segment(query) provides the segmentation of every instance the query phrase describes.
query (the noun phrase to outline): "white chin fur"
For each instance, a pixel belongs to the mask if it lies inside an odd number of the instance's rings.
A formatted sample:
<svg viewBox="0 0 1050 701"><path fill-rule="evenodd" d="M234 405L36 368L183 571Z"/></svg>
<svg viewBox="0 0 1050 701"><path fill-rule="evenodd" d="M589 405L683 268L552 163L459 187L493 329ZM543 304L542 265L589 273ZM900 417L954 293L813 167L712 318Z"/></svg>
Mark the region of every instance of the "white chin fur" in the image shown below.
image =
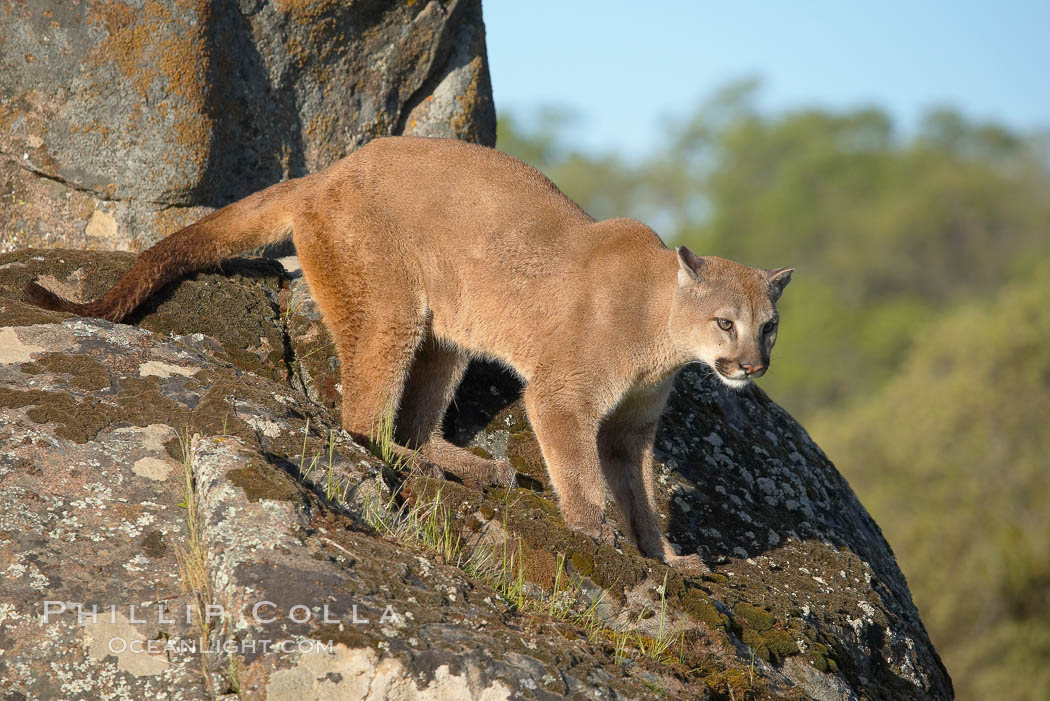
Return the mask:
<svg viewBox="0 0 1050 701"><path fill-rule="evenodd" d="M711 372L721 380L724 385L734 390L740 390L747 386L751 382L750 378L729 378L718 371L715 365L704 360L700 360L701 363L709 368Z"/></svg>
<svg viewBox="0 0 1050 701"><path fill-rule="evenodd" d="M737 379L729 378L716 371L716 374L726 386L734 390L739 390L744 388L750 383L750 379Z"/></svg>

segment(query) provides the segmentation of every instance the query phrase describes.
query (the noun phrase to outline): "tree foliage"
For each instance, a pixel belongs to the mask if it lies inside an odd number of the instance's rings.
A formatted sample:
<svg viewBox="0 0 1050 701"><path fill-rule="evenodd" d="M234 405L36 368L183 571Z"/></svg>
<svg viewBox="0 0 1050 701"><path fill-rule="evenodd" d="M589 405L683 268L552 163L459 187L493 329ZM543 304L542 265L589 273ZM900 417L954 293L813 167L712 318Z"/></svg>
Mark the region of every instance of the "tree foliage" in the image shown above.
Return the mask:
<svg viewBox="0 0 1050 701"><path fill-rule="evenodd" d="M1046 260L1024 279L1011 284L993 298L962 305L930 326L906 357L895 377L878 393L844 412L820 412L811 425L831 458L836 461L885 532L910 583L913 596L962 696L970 698L1044 699L1050 696L1050 493L1050 315L1050 259Z"/></svg>

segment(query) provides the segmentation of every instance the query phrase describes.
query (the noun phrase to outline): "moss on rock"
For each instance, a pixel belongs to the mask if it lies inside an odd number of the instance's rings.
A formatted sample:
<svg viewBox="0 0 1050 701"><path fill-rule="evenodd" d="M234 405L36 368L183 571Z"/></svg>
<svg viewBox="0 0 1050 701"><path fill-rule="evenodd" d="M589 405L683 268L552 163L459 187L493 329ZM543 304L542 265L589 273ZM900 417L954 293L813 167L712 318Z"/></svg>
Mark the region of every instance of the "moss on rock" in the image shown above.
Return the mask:
<svg viewBox="0 0 1050 701"><path fill-rule="evenodd" d="M705 624L712 629L726 629L729 625L729 618L716 608L708 594L699 589L690 589L683 598L682 604L684 609L689 615Z"/></svg>
<svg viewBox="0 0 1050 701"><path fill-rule="evenodd" d="M49 353L33 362L25 363L20 366L20 371L25 374L37 374L42 372L63 373L70 375L69 384L79 389L86 390L102 389L110 386L110 376L108 371L94 358L84 355L70 355L62 353Z"/></svg>
<svg viewBox="0 0 1050 701"><path fill-rule="evenodd" d="M740 602L733 609L734 614L742 624L756 631L765 631L771 629L774 623L774 617L771 613L758 607L745 602Z"/></svg>
<svg viewBox="0 0 1050 701"><path fill-rule="evenodd" d="M253 460L247 467L233 469L226 473L229 481L244 491L249 501L254 502L261 500L294 501L301 498L301 488L286 474L270 465L261 464Z"/></svg>

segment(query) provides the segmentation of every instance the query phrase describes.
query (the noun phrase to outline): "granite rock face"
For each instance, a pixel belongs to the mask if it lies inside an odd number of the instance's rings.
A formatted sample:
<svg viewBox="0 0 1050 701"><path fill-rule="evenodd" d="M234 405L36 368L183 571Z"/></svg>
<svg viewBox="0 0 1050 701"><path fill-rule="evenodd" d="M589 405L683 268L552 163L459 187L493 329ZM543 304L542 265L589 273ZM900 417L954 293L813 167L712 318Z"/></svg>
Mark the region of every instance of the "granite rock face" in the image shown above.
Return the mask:
<svg viewBox="0 0 1050 701"><path fill-rule="evenodd" d="M800 426L756 388L730 394L695 372L682 373L658 435L660 507L671 538L684 552L700 552L714 572L702 576L671 570L638 554L629 544L601 545L564 528L513 380L491 365L472 368L446 424L447 435L481 454L506 456L519 471L518 489L479 488L394 471L339 430L337 365L304 284L269 260L239 260L168 287L125 325L74 318L24 305L18 292L29 277L47 275L51 285L76 297L93 298L131 264L129 254L31 249L0 257L0 658L4 688L31 698L202 698L237 692L248 698L784 698L851 699L952 698L952 685L922 626L892 552L841 476ZM445 546L379 528L440 502ZM510 585L469 558L476 552L509 555ZM198 613L218 606L203 628ZM660 639L672 642L662 653L651 650ZM205 638L205 652L184 645Z"/></svg>
<svg viewBox="0 0 1050 701"><path fill-rule="evenodd" d="M6 3L0 14L0 193L0 251L28 246L139 250L213 210L275 182L322 169L376 136L401 133L461 138L493 145L496 133L479 0L377 2L332 0L244 0L225 2L170 0L37 0L27 3Z"/></svg>

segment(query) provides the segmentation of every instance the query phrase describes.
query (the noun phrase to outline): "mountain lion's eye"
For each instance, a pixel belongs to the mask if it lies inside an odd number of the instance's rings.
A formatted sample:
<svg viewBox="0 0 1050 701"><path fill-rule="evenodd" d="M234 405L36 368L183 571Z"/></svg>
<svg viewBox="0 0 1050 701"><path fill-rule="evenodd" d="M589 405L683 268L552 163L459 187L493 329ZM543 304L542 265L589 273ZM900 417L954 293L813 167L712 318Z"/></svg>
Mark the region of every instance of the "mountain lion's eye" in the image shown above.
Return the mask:
<svg viewBox="0 0 1050 701"><path fill-rule="evenodd" d="M720 318L716 320L718 325L722 330L729 331L733 327L733 323L731 320Z"/></svg>
<svg viewBox="0 0 1050 701"><path fill-rule="evenodd" d="M772 320L763 325L763 332L767 334L772 332L775 328L776 324Z"/></svg>

